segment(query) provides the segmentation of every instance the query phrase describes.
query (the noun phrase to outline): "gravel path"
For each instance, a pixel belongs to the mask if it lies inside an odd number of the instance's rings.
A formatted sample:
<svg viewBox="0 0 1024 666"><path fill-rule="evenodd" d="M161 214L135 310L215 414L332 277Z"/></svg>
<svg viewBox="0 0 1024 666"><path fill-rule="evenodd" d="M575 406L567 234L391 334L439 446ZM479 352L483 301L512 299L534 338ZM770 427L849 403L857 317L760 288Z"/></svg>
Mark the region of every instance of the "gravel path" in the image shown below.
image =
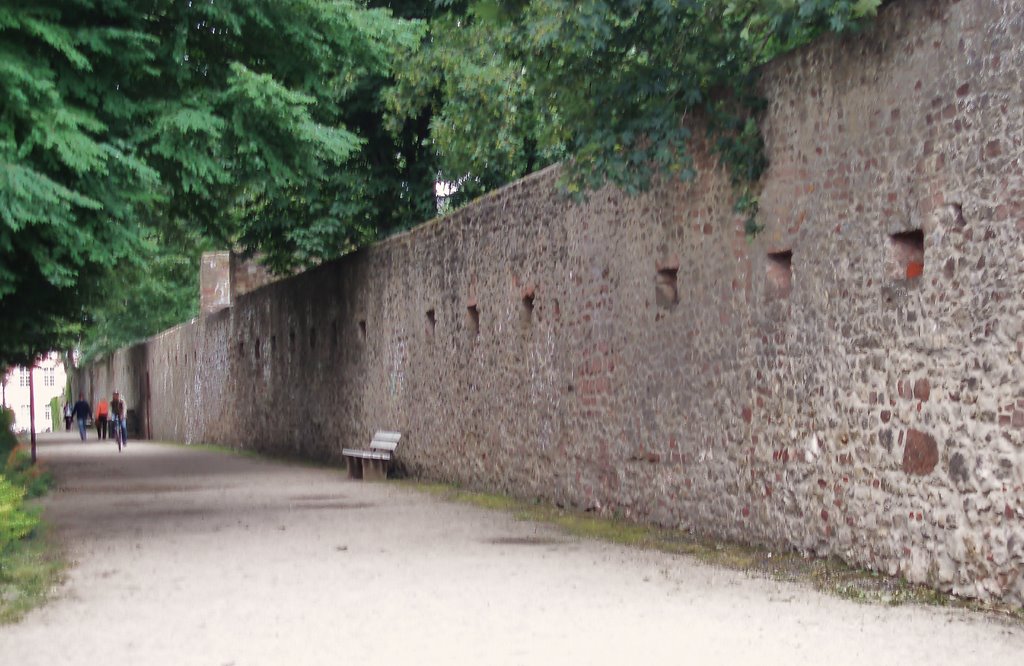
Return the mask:
<svg viewBox="0 0 1024 666"><path fill-rule="evenodd" d="M111 443L77 443L60 435L42 439L39 456L57 473L58 490L45 500L45 511L73 564L55 600L14 626L0 627L0 662L19 666L71 664L95 665L516 664L794 664L861 665L1020 664L1024 661L1024 629L986 617L934 608L868 606L827 597L800 585L773 582L697 564L685 558L569 538L548 527L519 522L503 514L445 502L394 483L376 484L347 481L340 472L136 441L121 455Z"/></svg>

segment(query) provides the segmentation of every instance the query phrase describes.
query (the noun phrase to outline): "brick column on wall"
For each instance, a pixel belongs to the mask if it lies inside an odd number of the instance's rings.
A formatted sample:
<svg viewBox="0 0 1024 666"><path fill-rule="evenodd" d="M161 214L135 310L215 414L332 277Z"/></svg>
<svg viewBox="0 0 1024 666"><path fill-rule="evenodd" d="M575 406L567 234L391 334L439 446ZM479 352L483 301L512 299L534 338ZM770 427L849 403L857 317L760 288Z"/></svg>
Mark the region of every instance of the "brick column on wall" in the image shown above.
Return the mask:
<svg viewBox="0 0 1024 666"><path fill-rule="evenodd" d="M232 286L232 253L225 251L218 252L207 252L202 255L200 269L200 310L204 315L231 306L233 293Z"/></svg>

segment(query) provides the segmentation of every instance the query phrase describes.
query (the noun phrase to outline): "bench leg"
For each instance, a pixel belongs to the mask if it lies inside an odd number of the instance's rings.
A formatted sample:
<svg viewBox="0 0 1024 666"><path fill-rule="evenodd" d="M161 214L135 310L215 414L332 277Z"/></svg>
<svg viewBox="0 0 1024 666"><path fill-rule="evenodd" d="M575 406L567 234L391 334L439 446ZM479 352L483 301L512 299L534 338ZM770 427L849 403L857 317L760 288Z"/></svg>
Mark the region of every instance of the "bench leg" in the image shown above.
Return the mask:
<svg viewBox="0 0 1024 666"><path fill-rule="evenodd" d="M346 457L346 464L348 471L348 477L351 479L363 479L363 463L362 459L351 457Z"/></svg>
<svg viewBox="0 0 1024 666"><path fill-rule="evenodd" d="M381 481L387 479L387 462L379 460L365 460L363 468L363 479L368 480Z"/></svg>

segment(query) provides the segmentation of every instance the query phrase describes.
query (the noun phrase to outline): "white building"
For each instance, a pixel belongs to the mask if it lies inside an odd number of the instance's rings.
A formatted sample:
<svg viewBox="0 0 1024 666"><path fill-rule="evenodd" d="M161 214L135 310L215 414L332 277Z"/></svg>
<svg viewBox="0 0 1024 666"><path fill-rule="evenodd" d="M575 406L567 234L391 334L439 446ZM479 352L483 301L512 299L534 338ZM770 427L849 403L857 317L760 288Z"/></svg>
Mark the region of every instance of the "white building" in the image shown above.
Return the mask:
<svg viewBox="0 0 1024 666"><path fill-rule="evenodd" d="M35 426L37 432L46 432L52 430L53 424L50 412L50 401L56 396L63 408L63 396L67 379L66 372L59 353L51 352L39 361L33 371L33 378L35 397ZM29 430L30 423L29 368L16 367L10 369L4 379L4 405L14 410L15 418L15 431Z"/></svg>

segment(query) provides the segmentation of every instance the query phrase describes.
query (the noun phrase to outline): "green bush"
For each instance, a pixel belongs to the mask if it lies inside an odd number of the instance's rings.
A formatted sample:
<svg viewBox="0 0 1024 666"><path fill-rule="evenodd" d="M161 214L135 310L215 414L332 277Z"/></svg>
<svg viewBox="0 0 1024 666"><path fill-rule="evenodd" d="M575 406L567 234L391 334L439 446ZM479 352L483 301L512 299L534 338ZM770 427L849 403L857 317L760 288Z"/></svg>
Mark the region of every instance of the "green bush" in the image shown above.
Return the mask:
<svg viewBox="0 0 1024 666"><path fill-rule="evenodd" d="M49 406L50 408L51 429L54 433L60 431L63 426L63 414L61 406L61 401L57 396L51 399Z"/></svg>
<svg viewBox="0 0 1024 666"><path fill-rule="evenodd" d="M5 559L1 556L10 549L12 544L29 535L38 523L38 518L24 509L22 505L25 493L24 489L12 483L5 478L0 477L0 567ZM0 570L0 578L4 572Z"/></svg>
<svg viewBox="0 0 1024 666"><path fill-rule="evenodd" d="M8 408L0 408L0 459L6 459L9 454L17 446L17 439L11 430L11 426L14 421L14 411Z"/></svg>
<svg viewBox="0 0 1024 666"><path fill-rule="evenodd" d="M11 482L24 488L28 497L33 498L42 496L49 490L53 480L52 474L44 469L41 465L32 463L30 451L24 445L18 445L13 448L8 455L5 466L2 471L4 476Z"/></svg>
<svg viewBox="0 0 1024 666"><path fill-rule="evenodd" d="M22 487L26 491L26 495L31 498L42 496L46 493L52 484L53 479L51 474L39 465L32 465L30 452L24 445L20 445L10 429L10 425L13 421L13 412L9 410L0 410L0 461L3 465L0 469L0 476L5 477L13 485Z"/></svg>

